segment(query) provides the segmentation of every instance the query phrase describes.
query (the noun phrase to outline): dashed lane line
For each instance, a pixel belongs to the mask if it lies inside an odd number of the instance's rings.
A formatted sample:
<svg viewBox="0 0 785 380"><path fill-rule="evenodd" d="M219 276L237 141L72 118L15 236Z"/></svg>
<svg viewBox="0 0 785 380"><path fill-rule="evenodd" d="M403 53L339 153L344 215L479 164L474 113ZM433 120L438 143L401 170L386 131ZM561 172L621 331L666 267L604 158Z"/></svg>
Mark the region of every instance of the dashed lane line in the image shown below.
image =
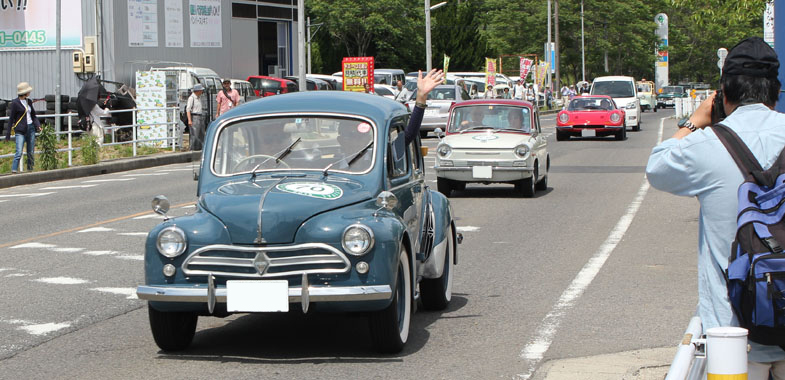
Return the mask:
<svg viewBox="0 0 785 380"><path fill-rule="evenodd" d="M76 185L58 186L54 186L42 188L39 190L62 190L67 189L84 188L88 188L98 186L98 184L88 184L84 185Z"/></svg>

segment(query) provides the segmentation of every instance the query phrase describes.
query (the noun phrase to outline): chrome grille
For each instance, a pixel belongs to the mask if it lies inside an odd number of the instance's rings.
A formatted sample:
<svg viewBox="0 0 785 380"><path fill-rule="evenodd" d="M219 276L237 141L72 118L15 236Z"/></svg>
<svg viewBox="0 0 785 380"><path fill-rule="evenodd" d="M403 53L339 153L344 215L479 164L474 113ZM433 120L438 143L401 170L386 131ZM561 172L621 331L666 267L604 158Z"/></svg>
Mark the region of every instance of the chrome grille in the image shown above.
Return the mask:
<svg viewBox="0 0 785 380"><path fill-rule="evenodd" d="M309 243L300 245L267 247L223 245L212 245L200 248L189 255L182 265L183 271L187 276L197 276L211 274L215 276L250 278L269 278L308 274L319 274L344 273L350 270L351 264L343 252L329 245L321 243Z"/></svg>

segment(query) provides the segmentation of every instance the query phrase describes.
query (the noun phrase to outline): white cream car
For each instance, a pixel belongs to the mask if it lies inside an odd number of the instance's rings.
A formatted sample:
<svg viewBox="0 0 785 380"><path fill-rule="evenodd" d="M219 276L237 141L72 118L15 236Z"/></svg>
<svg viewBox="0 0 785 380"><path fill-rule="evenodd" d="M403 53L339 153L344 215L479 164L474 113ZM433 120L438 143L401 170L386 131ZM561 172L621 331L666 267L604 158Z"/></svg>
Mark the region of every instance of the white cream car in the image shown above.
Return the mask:
<svg viewBox="0 0 785 380"><path fill-rule="evenodd" d="M537 110L530 102L498 99L496 100L473 100L455 104L450 112L446 131L437 131L440 141L436 149L436 164L434 168L437 174L437 186L439 191L448 196L455 190L460 191L464 190L467 183L514 183L516 191L527 197L533 197L536 190L546 190L550 163L546 138L542 135Z"/></svg>
<svg viewBox="0 0 785 380"><path fill-rule="evenodd" d="M633 131L640 131L641 127L641 110L640 101L638 97L636 83L632 77L624 76L607 76L595 78L592 84L591 91L591 95L607 95L611 97L615 103L616 107L625 111L625 128L631 127Z"/></svg>

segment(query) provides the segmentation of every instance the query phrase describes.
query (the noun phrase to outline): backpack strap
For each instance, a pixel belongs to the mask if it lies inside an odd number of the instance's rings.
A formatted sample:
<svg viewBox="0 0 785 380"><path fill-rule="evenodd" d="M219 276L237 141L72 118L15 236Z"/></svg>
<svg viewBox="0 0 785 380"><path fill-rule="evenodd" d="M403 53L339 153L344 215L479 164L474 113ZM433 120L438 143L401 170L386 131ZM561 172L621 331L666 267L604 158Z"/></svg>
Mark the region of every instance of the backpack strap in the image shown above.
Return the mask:
<svg viewBox="0 0 785 380"><path fill-rule="evenodd" d="M758 161L745 143L739 137L734 131L720 123L716 123L712 128L717 136L736 163L742 173L746 177L751 175L758 184L769 187L774 185L776 178L773 178L765 172ZM778 165L779 159L775 165Z"/></svg>

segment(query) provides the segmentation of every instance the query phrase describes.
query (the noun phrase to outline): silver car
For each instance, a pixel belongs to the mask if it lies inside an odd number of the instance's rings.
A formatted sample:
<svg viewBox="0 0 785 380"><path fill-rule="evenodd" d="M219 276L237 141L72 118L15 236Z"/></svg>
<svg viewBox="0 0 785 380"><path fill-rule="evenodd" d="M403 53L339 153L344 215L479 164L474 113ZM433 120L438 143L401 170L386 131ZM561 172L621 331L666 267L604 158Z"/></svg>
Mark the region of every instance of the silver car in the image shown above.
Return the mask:
<svg viewBox="0 0 785 380"><path fill-rule="evenodd" d="M451 106L456 103L471 99L468 93L460 86L452 84L453 85L440 85L435 88L428 94L427 103L422 122L420 131L421 137L426 137L429 132L433 131L437 128L446 129L447 121ZM406 103L407 107L412 110L416 102L416 91L414 91Z"/></svg>

